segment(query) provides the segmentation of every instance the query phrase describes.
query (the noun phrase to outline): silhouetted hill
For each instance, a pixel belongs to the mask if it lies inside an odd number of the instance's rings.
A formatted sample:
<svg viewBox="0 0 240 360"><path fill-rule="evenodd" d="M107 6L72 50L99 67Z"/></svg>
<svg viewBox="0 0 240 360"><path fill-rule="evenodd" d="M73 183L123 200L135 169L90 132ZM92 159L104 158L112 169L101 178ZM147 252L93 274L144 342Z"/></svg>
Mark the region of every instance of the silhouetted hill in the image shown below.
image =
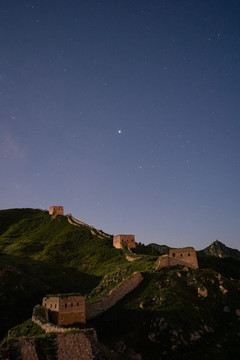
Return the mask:
<svg viewBox="0 0 240 360"><path fill-rule="evenodd" d="M200 253L198 254L207 255L223 258L225 257L240 258L240 252L239 250L230 248L225 245L218 240L215 240L211 245L204 249L198 252Z"/></svg>

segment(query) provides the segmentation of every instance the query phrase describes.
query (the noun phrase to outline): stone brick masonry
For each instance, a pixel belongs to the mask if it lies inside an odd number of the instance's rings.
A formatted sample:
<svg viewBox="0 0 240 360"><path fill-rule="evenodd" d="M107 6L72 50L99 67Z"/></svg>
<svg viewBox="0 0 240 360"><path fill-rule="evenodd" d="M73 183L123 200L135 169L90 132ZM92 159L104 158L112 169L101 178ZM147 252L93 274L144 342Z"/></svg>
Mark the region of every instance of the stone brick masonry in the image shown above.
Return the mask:
<svg viewBox="0 0 240 360"><path fill-rule="evenodd" d="M64 210L63 206L51 206L49 209L49 214L55 216L60 215L64 215Z"/></svg>
<svg viewBox="0 0 240 360"><path fill-rule="evenodd" d="M169 255L163 255L159 258L157 263L156 270L160 270L162 268L166 267L170 267L178 265L187 266L191 268L198 268L198 264L196 252L194 248L192 247L187 247L185 248L178 248L170 249L169 251Z"/></svg>
<svg viewBox="0 0 240 360"><path fill-rule="evenodd" d="M51 296L43 298L42 305L47 309L48 313L48 317L50 321L56 324L61 325L66 325L76 323L86 323L85 308L85 297L76 295L72 296L66 295L62 295L60 296Z"/></svg>
<svg viewBox="0 0 240 360"><path fill-rule="evenodd" d="M143 277L141 273L139 272L134 272L133 274L124 281L110 291L110 293L103 299L97 302L93 303L86 304L86 318L89 319L95 318L97 316L101 314L113 306L127 294L133 290L143 281Z"/></svg>
<svg viewBox="0 0 240 360"><path fill-rule="evenodd" d="M136 247L135 240L135 236L133 235L117 235L113 237L113 245L114 247L119 249L123 247L123 245L126 245L129 249L134 248Z"/></svg>

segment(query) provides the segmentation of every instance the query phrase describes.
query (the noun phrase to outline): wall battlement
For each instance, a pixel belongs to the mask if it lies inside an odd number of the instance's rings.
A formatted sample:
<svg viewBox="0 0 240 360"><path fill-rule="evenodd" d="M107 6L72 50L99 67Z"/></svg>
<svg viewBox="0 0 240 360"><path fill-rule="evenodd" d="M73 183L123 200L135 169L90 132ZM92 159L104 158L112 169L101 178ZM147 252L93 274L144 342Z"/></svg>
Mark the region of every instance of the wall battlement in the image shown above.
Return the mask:
<svg viewBox="0 0 240 360"><path fill-rule="evenodd" d="M49 209L49 214L54 216L63 215L64 215L64 210L63 206L51 206Z"/></svg>
<svg viewBox="0 0 240 360"><path fill-rule="evenodd" d="M157 262L156 270L160 270L161 268L177 266L178 265L186 266L192 268L198 268L198 264L196 252L194 248L192 247L188 247L184 248L174 248L169 250L169 254L160 256Z"/></svg>
<svg viewBox="0 0 240 360"><path fill-rule="evenodd" d="M136 247L135 240L135 236L133 235L124 235L120 234L122 235L117 235L113 237L113 246L118 249L123 248L124 245L126 245L129 249L134 248Z"/></svg>
<svg viewBox="0 0 240 360"><path fill-rule="evenodd" d="M126 295L140 285L144 278L140 272L134 272L134 273L110 291L108 295L102 299L96 302L86 304L86 318L88 319L92 319L100 315L109 309L113 306Z"/></svg>
<svg viewBox="0 0 240 360"><path fill-rule="evenodd" d="M47 310L48 320L58 325L69 325L75 323L86 323L85 297L81 296L72 296L62 295L61 297L57 296L51 296L43 298L42 304L45 308Z"/></svg>

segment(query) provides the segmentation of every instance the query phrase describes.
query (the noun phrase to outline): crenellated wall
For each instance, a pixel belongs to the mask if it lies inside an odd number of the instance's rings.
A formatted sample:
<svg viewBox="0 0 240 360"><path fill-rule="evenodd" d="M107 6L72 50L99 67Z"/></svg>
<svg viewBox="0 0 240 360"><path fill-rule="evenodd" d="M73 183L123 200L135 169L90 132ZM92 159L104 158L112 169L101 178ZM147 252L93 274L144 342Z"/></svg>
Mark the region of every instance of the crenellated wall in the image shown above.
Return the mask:
<svg viewBox="0 0 240 360"><path fill-rule="evenodd" d="M107 296L101 300L93 303L87 303L86 306L86 318L89 319L95 318L97 316L101 314L113 306L126 295L133 290L143 281L143 277L141 273L139 272L134 272L133 274L124 281L114 288L109 292L108 296Z"/></svg>
<svg viewBox="0 0 240 360"><path fill-rule="evenodd" d="M161 268L177 266L178 265L186 266L192 268L198 268L198 264L196 252L194 248L192 247L187 247L185 248L174 248L169 250L169 255L164 255L160 256L157 262L156 270L160 270Z"/></svg>
<svg viewBox="0 0 240 360"><path fill-rule="evenodd" d="M113 245L114 247L119 249L123 247L123 245L126 245L129 249L134 248L136 247L135 240L135 236L133 235L117 235L113 237Z"/></svg>
<svg viewBox="0 0 240 360"><path fill-rule="evenodd" d="M66 295L62 295L60 296L50 296L43 298L42 305L47 309L48 313L49 320L59 325L67 325L75 323L86 323L85 306L85 297L77 295L72 296Z"/></svg>
<svg viewBox="0 0 240 360"><path fill-rule="evenodd" d="M63 215L64 215L64 210L63 206L51 206L49 209L49 214L54 216Z"/></svg>

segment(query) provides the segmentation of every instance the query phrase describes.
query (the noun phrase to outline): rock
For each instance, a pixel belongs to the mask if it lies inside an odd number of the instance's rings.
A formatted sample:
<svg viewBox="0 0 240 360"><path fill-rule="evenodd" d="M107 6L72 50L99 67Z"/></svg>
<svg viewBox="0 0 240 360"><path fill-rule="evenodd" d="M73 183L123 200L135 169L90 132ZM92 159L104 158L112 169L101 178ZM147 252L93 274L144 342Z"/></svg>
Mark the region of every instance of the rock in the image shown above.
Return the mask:
<svg viewBox="0 0 240 360"><path fill-rule="evenodd" d="M214 331L212 327L205 324L204 323L203 327L205 331L209 333L213 333Z"/></svg>
<svg viewBox="0 0 240 360"><path fill-rule="evenodd" d="M224 312L229 313L230 313L230 308L227 306L226 305L223 309Z"/></svg>
<svg viewBox="0 0 240 360"><path fill-rule="evenodd" d="M240 309L236 309L235 312L238 317L240 317Z"/></svg>
<svg viewBox="0 0 240 360"><path fill-rule="evenodd" d="M204 298L208 296L208 292L206 288L202 287L200 288L199 286L198 291L198 296L200 297L204 297Z"/></svg>
<svg viewBox="0 0 240 360"><path fill-rule="evenodd" d="M179 278L182 276L180 272L178 272L177 275Z"/></svg>
<svg viewBox="0 0 240 360"><path fill-rule="evenodd" d="M137 353L132 349L128 349L126 354L125 354L127 359L132 360L143 360L141 355L138 353Z"/></svg>
<svg viewBox="0 0 240 360"><path fill-rule="evenodd" d="M156 319L152 319L149 326L148 337L149 340L156 344L160 344L162 342L162 338L166 336L169 338L170 332L169 324L166 322L164 318L154 318Z"/></svg>
<svg viewBox="0 0 240 360"><path fill-rule="evenodd" d="M223 294L224 295L229 291L226 289L221 285L219 287L219 288Z"/></svg>
<svg viewBox="0 0 240 360"><path fill-rule="evenodd" d="M123 353L125 352L127 347L126 348L126 344L122 341L119 341L115 346L114 351L118 353Z"/></svg>
<svg viewBox="0 0 240 360"><path fill-rule="evenodd" d="M190 335L190 340L192 341L196 341L200 339L201 337L201 336L200 332L197 331L191 334Z"/></svg>
<svg viewBox="0 0 240 360"><path fill-rule="evenodd" d="M222 274L218 273L216 274L216 278L220 281L222 276L220 275Z"/></svg>
<svg viewBox="0 0 240 360"><path fill-rule="evenodd" d="M178 332L176 330L172 330L172 335L176 337L178 336Z"/></svg>

